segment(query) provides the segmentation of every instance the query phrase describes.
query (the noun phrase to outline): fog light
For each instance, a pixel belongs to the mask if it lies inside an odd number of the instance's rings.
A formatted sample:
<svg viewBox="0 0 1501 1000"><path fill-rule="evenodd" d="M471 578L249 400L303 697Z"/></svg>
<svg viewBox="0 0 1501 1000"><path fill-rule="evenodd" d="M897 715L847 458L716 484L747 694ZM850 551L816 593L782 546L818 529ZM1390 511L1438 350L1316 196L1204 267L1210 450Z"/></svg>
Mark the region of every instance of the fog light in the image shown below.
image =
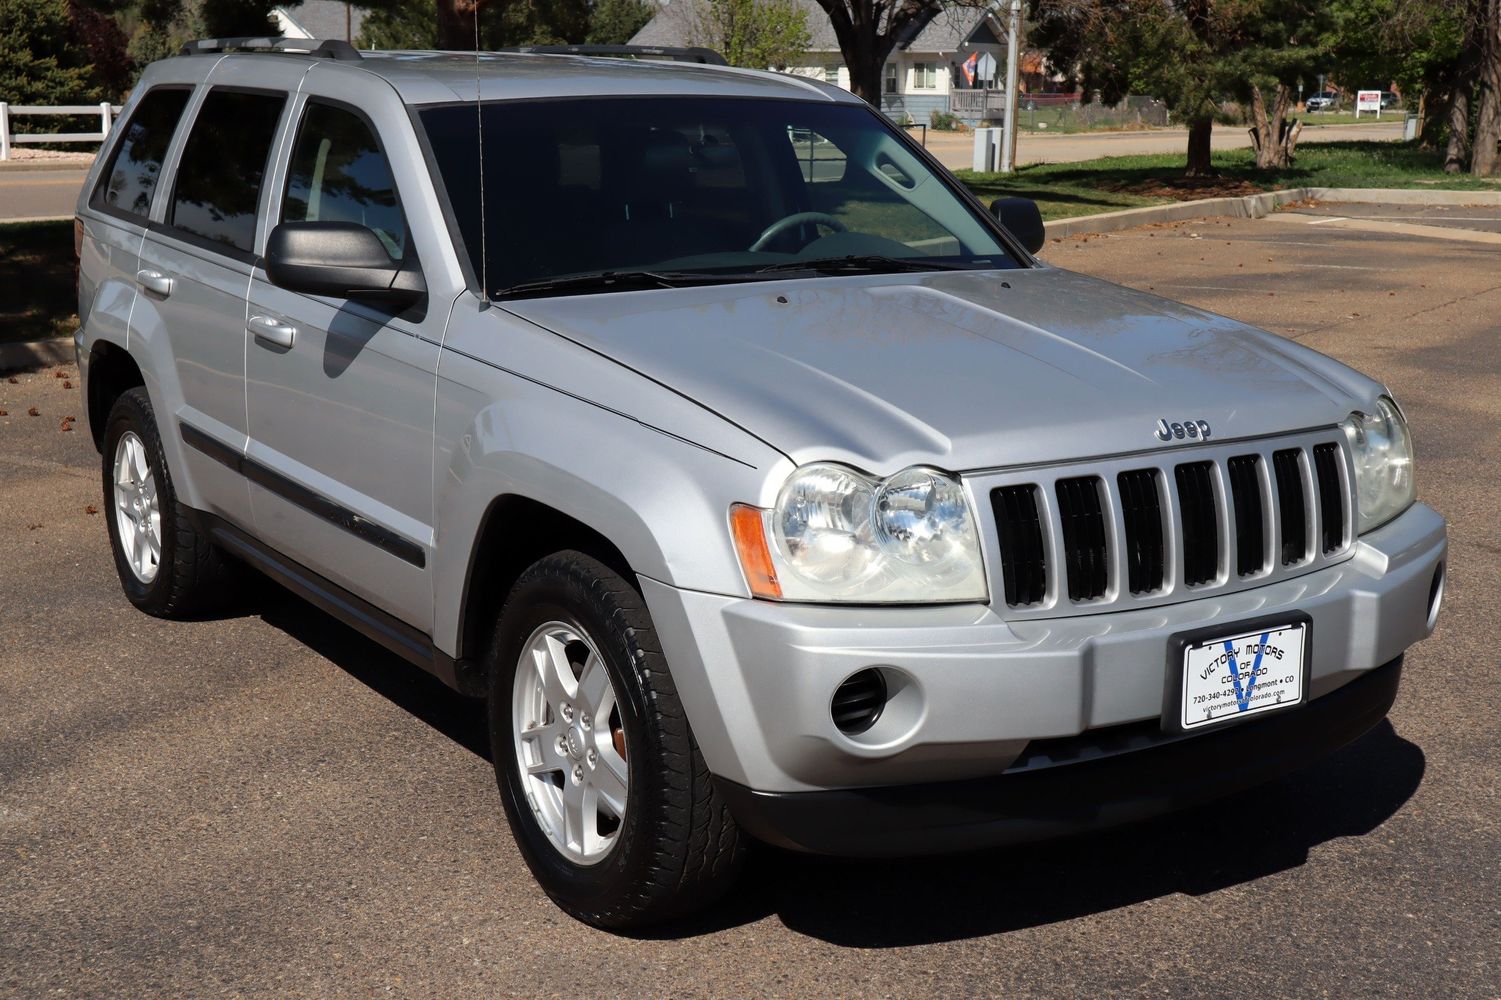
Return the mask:
<svg viewBox="0 0 1501 1000"><path fill-rule="evenodd" d="M887 700L887 686L882 674L878 669L867 668L857 672L843 682L835 691L831 703L831 716L836 727L845 735L852 736L868 731L880 717Z"/></svg>

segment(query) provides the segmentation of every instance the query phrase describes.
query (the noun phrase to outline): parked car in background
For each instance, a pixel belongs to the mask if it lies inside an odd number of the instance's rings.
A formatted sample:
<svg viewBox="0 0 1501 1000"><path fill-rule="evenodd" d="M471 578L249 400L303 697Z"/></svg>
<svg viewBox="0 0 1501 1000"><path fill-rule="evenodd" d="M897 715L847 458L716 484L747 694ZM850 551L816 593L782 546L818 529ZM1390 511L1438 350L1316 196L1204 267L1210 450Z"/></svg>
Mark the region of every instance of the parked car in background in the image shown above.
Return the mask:
<svg viewBox="0 0 1501 1000"><path fill-rule="evenodd" d="M1397 106L1401 100L1399 95L1390 91L1382 91L1380 101L1380 106L1382 110L1387 110Z"/></svg>
<svg viewBox="0 0 1501 1000"><path fill-rule="evenodd" d="M1320 111L1332 111L1338 106L1339 96L1337 92L1331 91L1324 91L1310 97L1305 101L1305 110L1309 112Z"/></svg>

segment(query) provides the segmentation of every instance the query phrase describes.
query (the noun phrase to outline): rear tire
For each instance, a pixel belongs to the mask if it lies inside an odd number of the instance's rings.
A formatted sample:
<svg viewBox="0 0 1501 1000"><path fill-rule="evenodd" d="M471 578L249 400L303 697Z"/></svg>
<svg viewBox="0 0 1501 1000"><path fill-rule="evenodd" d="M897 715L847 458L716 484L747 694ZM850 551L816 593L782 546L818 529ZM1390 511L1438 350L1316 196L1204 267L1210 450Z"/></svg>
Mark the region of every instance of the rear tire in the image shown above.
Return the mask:
<svg viewBox="0 0 1501 1000"><path fill-rule="evenodd" d="M178 501L148 395L142 386L125 391L115 402L107 418L103 443L102 476L106 521L116 569L127 598L137 608L154 616L170 618L189 616L218 604L224 598L229 575L226 559L190 518L189 510Z"/></svg>
<svg viewBox="0 0 1501 1000"><path fill-rule="evenodd" d="M501 796L517 845L539 884L560 907L582 921L609 929L638 927L687 913L711 903L732 885L745 856L745 841L715 787L694 739L642 597L633 586L599 560L569 550L541 559L522 574L503 607L488 656L490 671L489 715L493 758ZM574 837L579 814L560 822L560 806L577 783L590 788L590 768L608 758L624 766L627 780L616 784L603 774L597 801L584 816L590 835ZM545 684L517 671L524 661L529 672L560 668ZM608 705L611 730L588 714L594 704ZM609 692L594 672L601 668L608 679ZM613 799L623 799L623 809L613 810ZM610 746L625 750L611 758Z"/></svg>

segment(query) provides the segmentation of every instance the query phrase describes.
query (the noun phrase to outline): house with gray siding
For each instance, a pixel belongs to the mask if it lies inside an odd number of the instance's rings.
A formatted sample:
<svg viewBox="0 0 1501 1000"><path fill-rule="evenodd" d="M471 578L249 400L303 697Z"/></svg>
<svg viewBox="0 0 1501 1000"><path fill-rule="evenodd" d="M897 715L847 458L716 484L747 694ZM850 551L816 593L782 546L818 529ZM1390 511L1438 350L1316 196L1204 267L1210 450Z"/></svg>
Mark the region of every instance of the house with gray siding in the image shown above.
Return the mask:
<svg viewBox="0 0 1501 1000"><path fill-rule="evenodd" d="M898 41L882 72L881 110L898 122L928 123L933 111L950 112L952 90L1003 86L1005 70L1005 28L989 9L956 6L935 12L913 24ZM798 75L818 78L849 89L850 79L827 14L812 0L795 0L805 10L812 44L786 67L770 67ZM704 0L665 0L654 18L631 39L631 44L664 46L713 45L712 41L697 36L698 13ZM967 81L962 68L971 55L982 56L990 54L995 68L991 79Z"/></svg>

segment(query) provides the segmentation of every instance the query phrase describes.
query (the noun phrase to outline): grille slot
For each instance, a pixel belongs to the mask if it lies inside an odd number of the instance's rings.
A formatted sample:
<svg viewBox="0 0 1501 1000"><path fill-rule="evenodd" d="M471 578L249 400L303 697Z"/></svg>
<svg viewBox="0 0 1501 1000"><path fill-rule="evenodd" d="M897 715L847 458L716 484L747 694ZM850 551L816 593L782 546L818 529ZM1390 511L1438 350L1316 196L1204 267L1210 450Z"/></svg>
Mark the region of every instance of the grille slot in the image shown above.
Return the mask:
<svg viewBox="0 0 1501 1000"><path fill-rule="evenodd" d="M1100 494L1101 479L1095 475L1059 480L1056 485L1064 545L1064 559L1070 600L1078 602L1098 599L1106 593L1109 581L1105 524Z"/></svg>
<svg viewBox="0 0 1501 1000"><path fill-rule="evenodd" d="M1318 483L1322 552L1326 555L1337 550L1342 546L1344 538L1344 495L1341 488L1338 464L1338 446L1333 443L1322 443L1313 448L1314 465Z"/></svg>
<svg viewBox="0 0 1501 1000"><path fill-rule="evenodd" d="M1178 489L1182 529L1185 584L1195 586L1214 581L1218 575L1219 555L1218 515L1213 483L1213 463L1205 461L1176 466L1175 474Z"/></svg>
<svg viewBox="0 0 1501 1000"><path fill-rule="evenodd" d="M1308 556L1307 520L1305 496L1301 465L1301 450L1295 448L1276 451L1273 455L1273 465L1277 486L1279 513L1282 531L1281 558L1283 565L1292 565L1302 561Z"/></svg>
<svg viewBox="0 0 1501 1000"><path fill-rule="evenodd" d="M1140 594L1160 590L1163 584L1165 560L1163 522L1157 469L1140 469L1119 473L1118 480L1125 531L1128 584L1131 594Z"/></svg>
<svg viewBox="0 0 1501 1000"><path fill-rule="evenodd" d="M1237 574L1243 577L1260 573L1265 566L1264 513L1258 471L1259 457L1254 455L1231 457L1226 464L1231 490L1236 531L1236 554Z"/></svg>
<svg viewBox="0 0 1501 1000"><path fill-rule="evenodd" d="M1047 567L1036 485L1027 484L1000 487L992 491L992 503L998 527L1005 598L1008 605L1014 607L1038 604L1044 600L1047 587Z"/></svg>
<svg viewBox="0 0 1501 1000"><path fill-rule="evenodd" d="M839 730L847 735L857 735L870 729L880 717L887 699L887 686L880 670L868 668L859 671L842 683L834 692L830 709L833 722Z"/></svg>

